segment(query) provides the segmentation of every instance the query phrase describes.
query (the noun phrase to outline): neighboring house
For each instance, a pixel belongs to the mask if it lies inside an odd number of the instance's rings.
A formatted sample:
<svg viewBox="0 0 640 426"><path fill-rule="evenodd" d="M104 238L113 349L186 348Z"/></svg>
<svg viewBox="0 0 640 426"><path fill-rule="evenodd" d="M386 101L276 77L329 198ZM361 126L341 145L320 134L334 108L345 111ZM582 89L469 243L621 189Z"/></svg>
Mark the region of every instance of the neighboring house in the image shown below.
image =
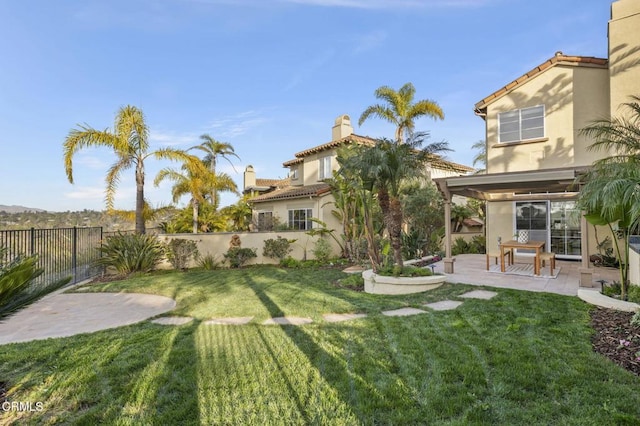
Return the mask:
<svg viewBox="0 0 640 426"><path fill-rule="evenodd" d="M337 149L341 146L351 144L375 145L375 139L354 134L348 114L336 118L332 131L332 141L307 149L296 154L294 159L284 162L283 166L289 169L289 185L262 193L250 200L253 209L254 221L258 230L271 230L275 224L284 225L291 229L306 230L314 227L311 217L326 223L328 228L341 232L341 224L331 213L334 199L325 180L332 177L332 172L338 168ZM475 169L438 158L434 158L427 166L431 177L443 177L470 173ZM245 171L245 192L251 187L256 187L260 179L255 179L255 173L248 168L249 176Z"/></svg>
<svg viewBox="0 0 640 426"><path fill-rule="evenodd" d="M587 150L593 142L579 132L594 120L618 115L620 103L628 102L631 95L640 95L640 0L619 0L612 4L609 26L609 58L570 56L557 52L553 57L475 104L475 113L486 122L487 160L486 174L438 179L436 183L446 199L459 195L487 200L486 226L487 246L497 245L498 239L509 240L520 230L529 230L530 239L546 241L546 250L555 252L558 258L582 259L583 284L590 285L589 254L596 252L595 237L575 204L579 189L572 185L575 179L597 159L604 157L607 153ZM453 262L450 251L451 239L446 237L446 271L453 272Z"/></svg>

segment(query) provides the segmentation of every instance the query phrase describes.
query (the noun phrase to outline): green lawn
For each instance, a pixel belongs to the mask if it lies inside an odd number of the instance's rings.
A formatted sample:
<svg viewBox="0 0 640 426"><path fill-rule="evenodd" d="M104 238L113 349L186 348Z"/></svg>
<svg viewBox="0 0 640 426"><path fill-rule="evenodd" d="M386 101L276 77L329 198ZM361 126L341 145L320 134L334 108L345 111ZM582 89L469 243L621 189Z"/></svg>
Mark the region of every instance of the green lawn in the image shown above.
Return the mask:
<svg viewBox="0 0 640 426"><path fill-rule="evenodd" d="M173 314L194 316L196 321L180 327L154 325L148 322L87 335L0 347L0 381L9 384L9 401L44 402L43 412L0 413L0 423L18 420L22 423L133 424L338 424L638 424L640 420L640 379L591 351L588 307L576 298L500 289L493 300L467 300L455 311L435 312L409 317L385 317L380 311L406 306L420 307L422 303L454 298L475 286L451 285L426 293L408 296L375 296L336 288L330 283L344 274L331 270L285 270L273 267L255 267L241 270L154 274L91 288L95 290L147 292L175 297L179 304ZM309 316L316 322L305 326L260 326L265 318L282 315ZM214 316L255 316L254 322L245 326L210 326L201 322ZM365 312L368 318L342 323L323 323L321 314L331 312Z"/></svg>

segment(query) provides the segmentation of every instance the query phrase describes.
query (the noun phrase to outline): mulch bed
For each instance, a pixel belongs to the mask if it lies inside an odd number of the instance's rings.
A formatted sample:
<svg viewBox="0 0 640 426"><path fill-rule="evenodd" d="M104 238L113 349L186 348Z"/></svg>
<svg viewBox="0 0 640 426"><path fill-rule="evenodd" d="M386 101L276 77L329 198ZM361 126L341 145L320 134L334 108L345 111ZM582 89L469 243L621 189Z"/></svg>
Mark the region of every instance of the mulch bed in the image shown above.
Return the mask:
<svg viewBox="0 0 640 426"><path fill-rule="evenodd" d="M594 308L591 312L591 324L596 332L592 338L592 344L595 351L607 357L620 366L632 372L637 375L640 375L640 326L635 326L630 323L633 313L625 312L602 308Z"/></svg>

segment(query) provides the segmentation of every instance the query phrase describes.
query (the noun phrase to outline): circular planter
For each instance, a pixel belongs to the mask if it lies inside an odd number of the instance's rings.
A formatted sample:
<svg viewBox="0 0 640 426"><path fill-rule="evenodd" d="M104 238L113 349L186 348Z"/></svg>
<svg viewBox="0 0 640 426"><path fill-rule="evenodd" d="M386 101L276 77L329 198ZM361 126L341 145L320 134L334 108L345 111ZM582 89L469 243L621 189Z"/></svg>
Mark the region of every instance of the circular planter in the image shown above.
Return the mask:
<svg viewBox="0 0 640 426"><path fill-rule="evenodd" d="M367 270L362 273L364 281L365 292L375 294L397 295L404 294L409 294L422 292L434 289L440 287L446 280L446 275L437 275L414 277L396 277L377 275L371 270Z"/></svg>

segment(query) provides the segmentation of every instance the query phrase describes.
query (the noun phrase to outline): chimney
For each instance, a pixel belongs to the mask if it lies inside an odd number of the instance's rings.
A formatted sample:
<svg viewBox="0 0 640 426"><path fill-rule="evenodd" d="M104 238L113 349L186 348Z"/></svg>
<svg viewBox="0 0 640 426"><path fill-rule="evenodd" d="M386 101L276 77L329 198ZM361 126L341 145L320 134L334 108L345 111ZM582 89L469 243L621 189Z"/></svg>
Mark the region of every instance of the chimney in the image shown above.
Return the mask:
<svg viewBox="0 0 640 426"><path fill-rule="evenodd" d="M332 129L332 141L336 141L352 134L353 134L353 127L351 126L350 117L346 114L340 116L336 118L335 123Z"/></svg>
<svg viewBox="0 0 640 426"><path fill-rule="evenodd" d="M252 165L248 165L250 166L247 166L244 172L244 187L245 191L248 188L252 188L256 186L256 175L254 169Z"/></svg>

